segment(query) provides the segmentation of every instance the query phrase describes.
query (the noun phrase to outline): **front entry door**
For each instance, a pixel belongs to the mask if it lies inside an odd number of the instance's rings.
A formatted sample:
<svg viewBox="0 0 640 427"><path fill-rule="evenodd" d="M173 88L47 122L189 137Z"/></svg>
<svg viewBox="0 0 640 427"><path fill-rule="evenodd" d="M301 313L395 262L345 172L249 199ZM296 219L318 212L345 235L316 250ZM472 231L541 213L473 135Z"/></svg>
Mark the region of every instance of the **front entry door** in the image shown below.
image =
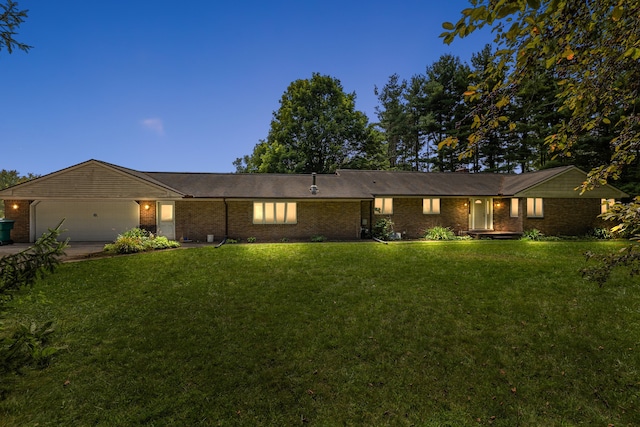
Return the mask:
<svg viewBox="0 0 640 427"><path fill-rule="evenodd" d="M493 210L492 208L493 204L491 198L470 198L470 215L469 222L470 220L469 228L472 230L493 230Z"/></svg>
<svg viewBox="0 0 640 427"><path fill-rule="evenodd" d="M171 240L175 240L175 207L174 202L157 202L157 231L158 235L164 236Z"/></svg>

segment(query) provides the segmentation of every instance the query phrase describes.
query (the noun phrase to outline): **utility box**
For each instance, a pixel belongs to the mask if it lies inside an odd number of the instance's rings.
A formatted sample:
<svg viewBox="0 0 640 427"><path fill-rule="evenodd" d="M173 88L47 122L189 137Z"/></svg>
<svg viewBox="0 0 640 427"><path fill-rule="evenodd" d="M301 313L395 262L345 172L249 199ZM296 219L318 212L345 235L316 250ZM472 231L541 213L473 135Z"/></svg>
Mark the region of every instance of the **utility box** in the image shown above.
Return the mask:
<svg viewBox="0 0 640 427"><path fill-rule="evenodd" d="M10 237L10 232L13 228L15 220L0 219L0 245L7 244L12 244L13 242Z"/></svg>

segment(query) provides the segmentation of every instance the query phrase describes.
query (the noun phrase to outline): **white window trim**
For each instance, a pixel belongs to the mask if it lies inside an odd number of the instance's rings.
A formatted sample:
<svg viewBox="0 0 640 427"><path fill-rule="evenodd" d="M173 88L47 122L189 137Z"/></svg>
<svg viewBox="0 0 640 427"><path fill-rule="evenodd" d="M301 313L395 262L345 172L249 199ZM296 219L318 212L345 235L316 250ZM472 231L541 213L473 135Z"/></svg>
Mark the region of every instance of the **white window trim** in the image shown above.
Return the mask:
<svg viewBox="0 0 640 427"><path fill-rule="evenodd" d="M543 204L544 206L543 198L527 198L527 218L544 218L544 209Z"/></svg>
<svg viewBox="0 0 640 427"><path fill-rule="evenodd" d="M428 215L436 215L441 213L441 198L423 198L423 214Z"/></svg>
<svg viewBox="0 0 640 427"><path fill-rule="evenodd" d="M393 215L393 198L385 197L376 197L374 200L374 213L377 215Z"/></svg>
<svg viewBox="0 0 640 427"><path fill-rule="evenodd" d="M253 201L253 224L264 225L282 225L297 224L297 202L279 201ZM282 219L278 220L280 216Z"/></svg>

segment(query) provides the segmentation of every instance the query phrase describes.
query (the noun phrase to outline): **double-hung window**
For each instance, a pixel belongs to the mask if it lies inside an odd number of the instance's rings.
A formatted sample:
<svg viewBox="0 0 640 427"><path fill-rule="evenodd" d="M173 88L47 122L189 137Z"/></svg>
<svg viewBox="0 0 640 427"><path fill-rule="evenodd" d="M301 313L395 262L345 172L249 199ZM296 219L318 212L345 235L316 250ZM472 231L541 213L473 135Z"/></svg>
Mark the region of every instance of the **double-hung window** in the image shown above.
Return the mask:
<svg viewBox="0 0 640 427"><path fill-rule="evenodd" d="M297 224L297 206L295 202L253 202L253 224Z"/></svg>
<svg viewBox="0 0 640 427"><path fill-rule="evenodd" d="M375 214L384 215L389 215L393 214L393 198L380 198L376 197L374 203L374 210Z"/></svg>
<svg viewBox="0 0 640 427"><path fill-rule="evenodd" d="M543 198L527 198L527 217L534 218L543 218Z"/></svg>
<svg viewBox="0 0 640 427"><path fill-rule="evenodd" d="M424 198L423 201L423 214L440 214L440 199L438 198Z"/></svg>

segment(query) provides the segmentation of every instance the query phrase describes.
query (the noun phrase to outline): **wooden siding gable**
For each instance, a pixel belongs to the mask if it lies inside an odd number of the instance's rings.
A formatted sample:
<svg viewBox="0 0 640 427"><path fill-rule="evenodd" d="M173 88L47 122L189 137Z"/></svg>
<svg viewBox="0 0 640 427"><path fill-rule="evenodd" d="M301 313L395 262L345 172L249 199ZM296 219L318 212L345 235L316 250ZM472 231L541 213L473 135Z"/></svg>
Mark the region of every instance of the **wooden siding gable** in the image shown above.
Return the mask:
<svg viewBox="0 0 640 427"><path fill-rule="evenodd" d="M91 160L16 186L0 191L0 196L4 198L25 199L131 199L139 200L144 199L150 200L172 198L182 198L183 194L155 184L112 167L101 162Z"/></svg>
<svg viewBox="0 0 640 427"><path fill-rule="evenodd" d="M575 189L581 186L587 177L586 173L575 167L573 167L561 173L516 193L514 197L566 198L611 198L618 199L629 196L625 193L608 184L594 189L581 194L580 189Z"/></svg>

